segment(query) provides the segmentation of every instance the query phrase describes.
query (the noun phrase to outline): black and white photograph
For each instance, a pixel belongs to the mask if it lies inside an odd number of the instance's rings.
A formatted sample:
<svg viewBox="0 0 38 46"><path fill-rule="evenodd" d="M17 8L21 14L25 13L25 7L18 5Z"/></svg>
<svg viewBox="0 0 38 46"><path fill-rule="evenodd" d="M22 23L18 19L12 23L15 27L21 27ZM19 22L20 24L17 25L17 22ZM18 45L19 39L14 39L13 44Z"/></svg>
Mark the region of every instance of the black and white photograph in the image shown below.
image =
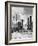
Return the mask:
<svg viewBox="0 0 38 46"><path fill-rule="evenodd" d="M32 39L32 35L33 31L32 28L33 30L33 26L32 15L32 11L33 13L32 9L34 8L22 7L12 7L12 11L11 15L12 13L11 20L11 31L12 39L26 39L26 40L28 39Z"/></svg>
<svg viewBox="0 0 38 46"><path fill-rule="evenodd" d="M5 43L7 43L10 44L13 43L14 44L14 43L23 43L24 42L24 43L32 43L32 42L36 42L36 22L38 22L36 20L37 13L36 12L37 9L36 8L37 6L36 6L36 3L24 3L22 2L22 3L19 2L19 3L14 2L12 3L12 2L8 2L8 5L6 5L7 8L6 9L8 9L8 10L6 10L6 13L8 13L8 14L6 14L6 23L7 25L6 28L7 30L6 30L6 35L5 36L8 37L6 39L8 42ZM8 18L7 18L7 15L8 15ZM7 6L8 6L8 7ZM8 12L7 12L8 11ZM8 20L8 21L7 21ZM8 33L7 33L8 32Z"/></svg>

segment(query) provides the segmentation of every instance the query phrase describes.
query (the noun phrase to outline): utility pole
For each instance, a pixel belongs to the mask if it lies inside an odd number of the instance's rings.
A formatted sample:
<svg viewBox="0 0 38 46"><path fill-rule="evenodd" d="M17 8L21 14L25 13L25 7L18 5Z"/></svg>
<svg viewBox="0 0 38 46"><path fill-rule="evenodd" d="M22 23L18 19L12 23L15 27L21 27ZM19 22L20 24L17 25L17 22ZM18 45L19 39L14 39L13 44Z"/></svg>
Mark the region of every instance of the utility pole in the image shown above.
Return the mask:
<svg viewBox="0 0 38 46"><path fill-rule="evenodd" d="M17 20L17 13L16 15L16 22Z"/></svg>
<svg viewBox="0 0 38 46"><path fill-rule="evenodd" d="M23 18L22 20L22 29L23 27Z"/></svg>

